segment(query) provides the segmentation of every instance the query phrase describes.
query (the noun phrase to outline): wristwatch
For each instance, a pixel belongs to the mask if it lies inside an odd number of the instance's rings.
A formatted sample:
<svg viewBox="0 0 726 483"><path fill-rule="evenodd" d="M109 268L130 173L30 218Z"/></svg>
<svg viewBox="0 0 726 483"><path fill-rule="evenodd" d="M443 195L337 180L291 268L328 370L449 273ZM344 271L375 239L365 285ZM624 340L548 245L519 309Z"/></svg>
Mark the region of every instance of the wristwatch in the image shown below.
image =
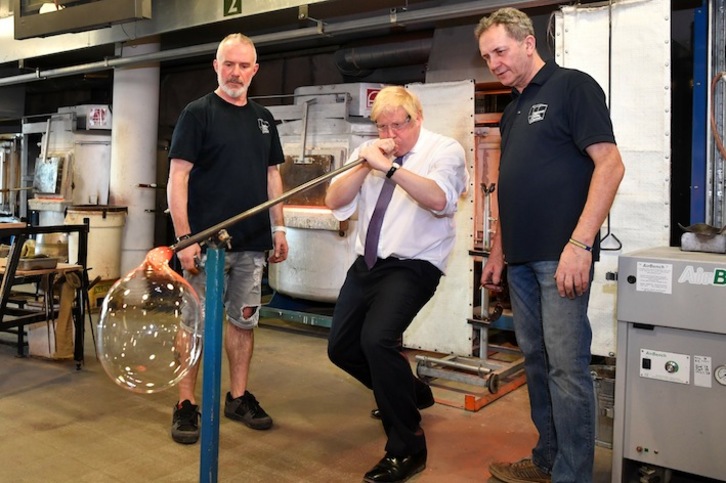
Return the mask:
<svg viewBox="0 0 726 483"><path fill-rule="evenodd" d="M401 165L395 162L393 162L391 167L387 173L386 172L386 177L389 178L391 178L394 173L401 167Z"/></svg>
<svg viewBox="0 0 726 483"><path fill-rule="evenodd" d="M191 234L185 234L176 238L176 242L178 243L182 241L190 238L191 236Z"/></svg>

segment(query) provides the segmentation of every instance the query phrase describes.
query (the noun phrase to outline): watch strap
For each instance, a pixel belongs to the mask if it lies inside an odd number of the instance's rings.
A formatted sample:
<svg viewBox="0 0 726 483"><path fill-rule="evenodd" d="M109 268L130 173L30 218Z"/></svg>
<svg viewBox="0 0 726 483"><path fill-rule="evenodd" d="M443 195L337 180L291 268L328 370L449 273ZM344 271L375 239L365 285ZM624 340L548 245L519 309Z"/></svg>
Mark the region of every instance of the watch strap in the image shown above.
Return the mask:
<svg viewBox="0 0 726 483"><path fill-rule="evenodd" d="M391 178L396 171L401 167L401 165L395 162L394 162L389 170L386 174L386 178Z"/></svg>

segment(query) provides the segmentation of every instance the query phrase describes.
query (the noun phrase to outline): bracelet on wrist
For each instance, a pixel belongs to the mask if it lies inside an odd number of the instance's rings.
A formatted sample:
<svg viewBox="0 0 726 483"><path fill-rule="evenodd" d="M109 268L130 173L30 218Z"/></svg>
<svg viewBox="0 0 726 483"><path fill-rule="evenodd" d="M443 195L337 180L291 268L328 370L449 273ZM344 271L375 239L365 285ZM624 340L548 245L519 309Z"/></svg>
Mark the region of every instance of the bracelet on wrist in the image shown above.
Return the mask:
<svg viewBox="0 0 726 483"><path fill-rule="evenodd" d="M572 238L569 238L569 243L580 248L585 250L589 252L591 252L593 247Z"/></svg>
<svg viewBox="0 0 726 483"><path fill-rule="evenodd" d="M287 230L285 226L279 225L277 225L272 227L272 233L279 232L287 233Z"/></svg>
<svg viewBox="0 0 726 483"><path fill-rule="evenodd" d="M190 238L191 236L191 234L185 234L175 238L177 243Z"/></svg>

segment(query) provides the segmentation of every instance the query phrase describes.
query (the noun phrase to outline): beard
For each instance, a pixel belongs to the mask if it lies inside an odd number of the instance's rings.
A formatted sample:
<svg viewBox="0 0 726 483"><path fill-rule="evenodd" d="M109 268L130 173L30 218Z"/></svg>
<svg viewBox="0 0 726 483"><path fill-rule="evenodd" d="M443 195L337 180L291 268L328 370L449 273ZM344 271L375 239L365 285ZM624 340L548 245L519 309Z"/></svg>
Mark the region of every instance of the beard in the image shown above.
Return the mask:
<svg viewBox="0 0 726 483"><path fill-rule="evenodd" d="M243 84L239 87L231 87L229 84L220 82L219 84L222 91L226 94L232 98L237 99L246 93L248 86Z"/></svg>

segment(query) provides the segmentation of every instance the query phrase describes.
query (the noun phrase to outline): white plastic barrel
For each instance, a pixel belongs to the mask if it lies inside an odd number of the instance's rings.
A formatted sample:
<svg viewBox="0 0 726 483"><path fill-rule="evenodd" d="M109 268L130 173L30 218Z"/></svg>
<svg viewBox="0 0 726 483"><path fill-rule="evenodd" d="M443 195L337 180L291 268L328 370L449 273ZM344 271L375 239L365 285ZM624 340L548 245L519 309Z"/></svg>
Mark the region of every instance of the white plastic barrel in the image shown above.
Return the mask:
<svg viewBox="0 0 726 483"><path fill-rule="evenodd" d="M93 280L99 276L104 280L113 280L120 277L121 246L128 207L101 205L76 205L68 208L65 217L65 224L84 224L84 218L89 218L89 226L87 260L89 280ZM69 238L68 250L70 263L78 263L78 233L73 233Z"/></svg>

